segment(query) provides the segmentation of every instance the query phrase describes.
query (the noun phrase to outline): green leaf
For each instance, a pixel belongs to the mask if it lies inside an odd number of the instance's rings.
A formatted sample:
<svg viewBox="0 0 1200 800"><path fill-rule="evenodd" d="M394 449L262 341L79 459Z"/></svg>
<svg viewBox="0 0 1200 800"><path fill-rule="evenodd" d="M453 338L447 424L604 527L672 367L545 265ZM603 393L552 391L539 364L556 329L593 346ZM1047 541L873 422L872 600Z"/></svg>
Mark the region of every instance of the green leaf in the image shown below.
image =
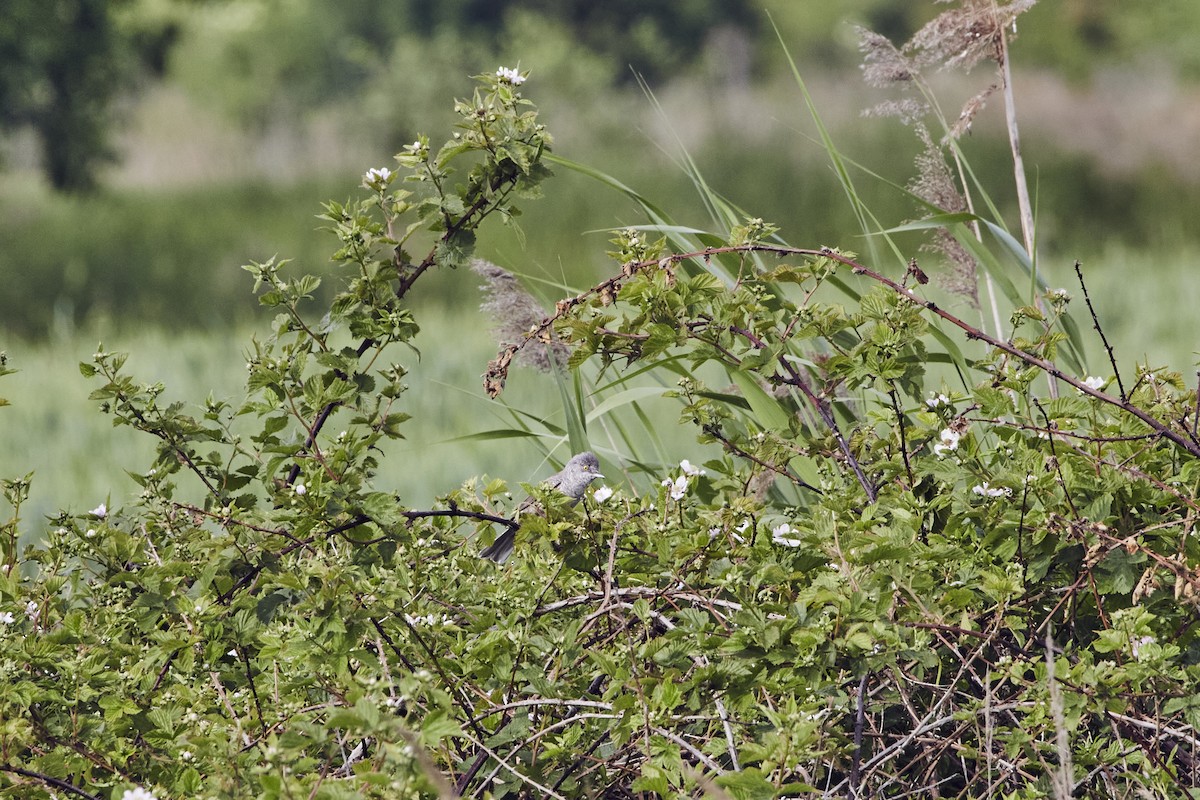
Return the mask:
<svg viewBox="0 0 1200 800"><path fill-rule="evenodd" d="M404 523L405 519L402 506L393 495L383 492L374 492L367 495L362 501L363 512L379 525L385 528L394 528Z"/></svg>
<svg viewBox="0 0 1200 800"><path fill-rule="evenodd" d="M771 800L776 797L775 787L767 778L761 770L755 767L747 767L738 772L727 773L716 778L715 783L728 792L729 795L737 800Z"/></svg>
<svg viewBox="0 0 1200 800"><path fill-rule="evenodd" d="M443 709L437 709L426 715L422 722L420 736L422 744L428 747L435 747L443 743L445 739L462 737L461 726Z"/></svg>

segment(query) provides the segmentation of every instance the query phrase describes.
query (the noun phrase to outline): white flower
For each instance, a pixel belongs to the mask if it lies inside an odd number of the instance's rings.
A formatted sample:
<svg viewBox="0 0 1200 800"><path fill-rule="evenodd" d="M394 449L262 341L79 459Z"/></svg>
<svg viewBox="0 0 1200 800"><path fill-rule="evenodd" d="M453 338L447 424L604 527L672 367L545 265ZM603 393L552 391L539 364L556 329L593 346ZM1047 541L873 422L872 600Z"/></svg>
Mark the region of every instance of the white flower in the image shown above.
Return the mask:
<svg viewBox="0 0 1200 800"><path fill-rule="evenodd" d="M931 409L935 409L941 406L947 406L951 405L951 402L947 395L941 393L935 396L932 396L925 401L927 406Z"/></svg>
<svg viewBox="0 0 1200 800"><path fill-rule="evenodd" d="M102 503L87 513L102 518L106 518L108 511L105 503Z"/></svg>
<svg viewBox="0 0 1200 800"><path fill-rule="evenodd" d="M694 466L688 459L683 459L680 463L680 467L684 474L690 476L700 476L706 474L704 470Z"/></svg>
<svg viewBox="0 0 1200 800"><path fill-rule="evenodd" d="M1155 643L1155 638L1148 635L1132 639L1130 643L1131 645L1131 651L1134 657L1139 660L1141 659L1141 649L1146 645Z"/></svg>
<svg viewBox="0 0 1200 800"><path fill-rule="evenodd" d="M1098 391L1102 389L1108 381L1105 378L1093 376L1089 376L1083 379L1083 384L1094 390Z"/></svg>
<svg viewBox="0 0 1200 800"><path fill-rule="evenodd" d="M936 455L942 456L946 453L957 449L962 435L951 429L948 428L941 431L939 438L939 443L934 445L933 449Z"/></svg>
<svg viewBox="0 0 1200 800"><path fill-rule="evenodd" d="M131 790L124 790L121 800L156 800L155 796L147 790L141 787L137 787Z"/></svg>
<svg viewBox="0 0 1200 800"><path fill-rule="evenodd" d="M606 485L602 485L593 492L593 500L598 503L603 503L613 495L613 490Z"/></svg>
<svg viewBox="0 0 1200 800"><path fill-rule="evenodd" d="M193 757L193 753L189 750L185 750L181 751L180 756L181 760L186 761L191 761Z"/></svg>
<svg viewBox="0 0 1200 800"><path fill-rule="evenodd" d="M13 624L14 620L14 615L10 610L5 612L0 612L0 624Z"/></svg>
<svg viewBox="0 0 1200 800"><path fill-rule="evenodd" d="M363 184L369 187L380 187L386 185L391 179L393 174L390 169L385 167L381 168L370 168L364 173Z"/></svg>
<svg viewBox="0 0 1200 800"><path fill-rule="evenodd" d="M24 610L26 616L30 619L36 619L39 613L39 606L35 601L31 600L27 602Z"/></svg>
<svg viewBox="0 0 1200 800"><path fill-rule="evenodd" d="M975 494L982 497L997 497L1011 495L1011 490L1006 488L992 487L986 481L981 484L974 486L971 491Z"/></svg>
<svg viewBox="0 0 1200 800"><path fill-rule="evenodd" d="M803 542L799 539L787 535L795 532L793 528L786 522L772 528L772 540L777 544L788 547L799 547Z"/></svg>
<svg viewBox="0 0 1200 800"><path fill-rule="evenodd" d="M304 483L300 482L295 485L294 490L296 494L301 496L306 495L307 489Z"/></svg>
<svg viewBox="0 0 1200 800"><path fill-rule="evenodd" d="M501 67L496 71L497 78L500 78L501 82L516 86L525 82L526 77L521 75L517 69L512 69Z"/></svg>
<svg viewBox="0 0 1200 800"><path fill-rule="evenodd" d="M1069 292L1061 287L1050 291L1048 294L1049 298L1053 301L1065 302L1070 300L1071 296Z"/></svg>
<svg viewBox="0 0 1200 800"><path fill-rule="evenodd" d="M681 475L673 480L669 478L664 479L660 484L668 488L671 499L678 501L682 499L686 494L688 483L688 479L687 475Z"/></svg>

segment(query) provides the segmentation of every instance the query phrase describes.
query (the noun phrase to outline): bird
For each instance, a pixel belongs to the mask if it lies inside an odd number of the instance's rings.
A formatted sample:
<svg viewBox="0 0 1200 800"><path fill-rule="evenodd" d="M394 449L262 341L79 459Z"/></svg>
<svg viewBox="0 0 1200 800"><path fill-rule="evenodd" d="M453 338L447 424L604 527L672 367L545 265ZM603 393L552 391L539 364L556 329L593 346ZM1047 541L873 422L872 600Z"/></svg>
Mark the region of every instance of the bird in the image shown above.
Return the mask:
<svg viewBox="0 0 1200 800"><path fill-rule="evenodd" d="M561 470L545 480L542 485L558 490L571 499L571 506L577 504L593 480L604 477L600 472L598 459L591 451L585 451L573 456ZM513 552L517 527L510 527L501 533L490 546L481 551L480 556L499 564L503 564ZM537 500L531 496L525 499L518 508L517 517L523 512L532 509L538 505Z"/></svg>

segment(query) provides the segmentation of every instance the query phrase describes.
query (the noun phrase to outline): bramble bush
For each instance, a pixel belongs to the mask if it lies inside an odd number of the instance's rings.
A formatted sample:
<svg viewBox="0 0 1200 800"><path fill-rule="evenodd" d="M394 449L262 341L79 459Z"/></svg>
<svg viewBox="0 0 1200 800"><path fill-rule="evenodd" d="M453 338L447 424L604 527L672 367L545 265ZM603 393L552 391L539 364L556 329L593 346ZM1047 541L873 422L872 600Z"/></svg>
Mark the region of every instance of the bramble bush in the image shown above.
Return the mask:
<svg viewBox="0 0 1200 800"><path fill-rule="evenodd" d="M369 170L363 198L325 206L343 277L329 308L310 308L316 281L273 261L249 265L262 304L277 311L270 338L251 343L245 401L207 400L192 410L126 374L123 356L101 350L83 368L105 413L159 441L134 503L56 518L39 541L20 547L16 528L30 476L3 484L14 514L0 532L0 795L16 797L675 797L878 796L1129 797L1186 795L1197 782L1198 677L1197 399L1177 375L1146 367L1100 379L1081 372L1067 292L1032 287L1002 330L987 331L930 300L918 261L900 257L895 277L844 249L788 246L769 224L751 218L715 234L674 225L649 205L651 225L615 233L613 274L534 321L512 275L480 263L505 342L484 376L494 397L518 358L543 366L563 393L570 449L595 448L613 486L594 487L580 506L533 486L546 514L512 519L519 502L500 479L471 482L423 510L373 479L385 442L405 431L405 375L415 362L421 276L470 264L475 231L491 215L511 220L548 174L549 137L520 88L525 76L502 69L457 106L458 128L440 149L423 137L396 156L401 170ZM655 427L626 388L640 375L660 375L698 441L719 445L719 457L663 465L645 455ZM974 212L941 208L925 222L989 264ZM503 567L477 558L480 547L518 523L517 554ZM585 400L609 405L610 446L589 438ZM710 194L724 220L735 213Z"/></svg>

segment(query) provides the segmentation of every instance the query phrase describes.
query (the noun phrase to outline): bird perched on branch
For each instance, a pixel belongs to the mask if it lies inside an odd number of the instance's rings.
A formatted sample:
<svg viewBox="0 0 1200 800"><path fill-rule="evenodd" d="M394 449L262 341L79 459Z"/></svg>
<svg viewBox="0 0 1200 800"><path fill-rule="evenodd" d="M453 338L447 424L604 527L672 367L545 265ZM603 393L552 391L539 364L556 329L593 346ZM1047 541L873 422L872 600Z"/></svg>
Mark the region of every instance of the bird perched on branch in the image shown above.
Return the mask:
<svg viewBox="0 0 1200 800"><path fill-rule="evenodd" d="M562 470L544 481L543 485L558 490L571 499L571 505L575 505L583 496L588 486L594 479L605 477L600 473L598 459L591 451L585 451L574 456L568 461ZM513 552L517 527L511 527L502 532L495 541L481 552L480 556L502 565ZM522 502L517 511L518 518L521 513L535 509L538 505L537 500L531 496Z"/></svg>

